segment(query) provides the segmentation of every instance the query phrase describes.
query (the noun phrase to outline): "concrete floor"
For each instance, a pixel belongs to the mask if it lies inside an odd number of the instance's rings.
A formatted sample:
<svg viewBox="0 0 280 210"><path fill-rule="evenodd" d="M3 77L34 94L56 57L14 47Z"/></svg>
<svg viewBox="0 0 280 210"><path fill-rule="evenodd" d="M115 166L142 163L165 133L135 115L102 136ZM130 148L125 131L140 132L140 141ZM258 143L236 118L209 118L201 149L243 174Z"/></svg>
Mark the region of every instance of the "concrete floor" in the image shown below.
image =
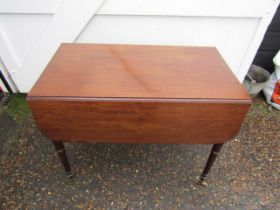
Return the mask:
<svg viewBox="0 0 280 210"><path fill-rule="evenodd" d="M269 107L261 97L255 99L251 110L239 134L233 139L225 144L207 179L208 187L196 185L197 178L203 168L210 149L210 145L152 145L106 144L65 144L75 177L71 179L67 179L51 142L38 131L30 115L26 109L21 109L26 105L22 97L15 103L12 99L10 107L0 107L0 209L142 209L280 209L280 112Z"/></svg>

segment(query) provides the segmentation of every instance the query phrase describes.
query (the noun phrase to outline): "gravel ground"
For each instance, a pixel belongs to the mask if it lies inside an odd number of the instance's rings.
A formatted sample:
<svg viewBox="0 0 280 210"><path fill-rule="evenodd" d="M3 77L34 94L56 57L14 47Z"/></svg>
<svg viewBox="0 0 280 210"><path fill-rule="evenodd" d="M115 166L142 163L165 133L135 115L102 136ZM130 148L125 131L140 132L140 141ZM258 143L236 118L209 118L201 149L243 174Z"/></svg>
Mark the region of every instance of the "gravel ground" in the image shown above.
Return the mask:
<svg viewBox="0 0 280 210"><path fill-rule="evenodd" d="M210 145L152 145L106 144L65 144L75 177L71 179L67 179L53 146L37 129L30 115L17 112L17 106L5 107L0 107L0 191L0 209L280 209L280 131L279 127L280 119L280 112L266 105L261 96L254 100L252 108L239 134L232 140L226 143L207 178L208 186L204 187L196 184L197 178L200 174L210 150Z"/></svg>

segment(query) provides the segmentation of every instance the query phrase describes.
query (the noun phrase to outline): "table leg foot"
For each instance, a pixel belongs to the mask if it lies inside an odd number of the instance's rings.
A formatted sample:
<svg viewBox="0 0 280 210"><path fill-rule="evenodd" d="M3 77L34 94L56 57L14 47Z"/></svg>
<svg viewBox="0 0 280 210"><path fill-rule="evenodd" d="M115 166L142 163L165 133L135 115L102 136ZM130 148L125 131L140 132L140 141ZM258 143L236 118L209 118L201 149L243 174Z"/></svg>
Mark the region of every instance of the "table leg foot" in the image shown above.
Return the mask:
<svg viewBox="0 0 280 210"><path fill-rule="evenodd" d="M75 175L72 173L72 171L68 172L67 173L67 178L71 178Z"/></svg>
<svg viewBox="0 0 280 210"><path fill-rule="evenodd" d="M208 159L205 167L200 177L199 183L204 186L208 185L207 184L205 181L205 179L213 164L218 154L221 149L223 144L214 144L212 148Z"/></svg>
<svg viewBox="0 0 280 210"><path fill-rule="evenodd" d="M54 145L58 155L62 163L67 174L68 179L69 178L73 177L73 173L72 173L68 159L66 153L63 143L64 142L60 142L54 141L53 142Z"/></svg>
<svg viewBox="0 0 280 210"><path fill-rule="evenodd" d="M199 180L197 183L197 185L203 186L204 187L208 186L207 182L204 180Z"/></svg>

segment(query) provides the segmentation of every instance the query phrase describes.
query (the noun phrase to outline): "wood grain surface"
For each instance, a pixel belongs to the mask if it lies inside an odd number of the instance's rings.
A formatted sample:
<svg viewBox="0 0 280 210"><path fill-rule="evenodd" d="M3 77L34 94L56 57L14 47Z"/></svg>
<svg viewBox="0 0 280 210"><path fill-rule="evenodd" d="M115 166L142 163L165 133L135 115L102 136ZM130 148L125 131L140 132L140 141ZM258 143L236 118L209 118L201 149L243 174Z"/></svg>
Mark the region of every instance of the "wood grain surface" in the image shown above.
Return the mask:
<svg viewBox="0 0 280 210"><path fill-rule="evenodd" d="M137 46L129 45L63 44L50 62L46 69L28 95L28 101L35 120L42 133L52 140L59 141L90 142L141 143L181 143L204 144L222 143L233 137L238 131L250 106L251 100L246 92L227 66L218 52L215 48L200 47Z"/></svg>
<svg viewBox="0 0 280 210"><path fill-rule="evenodd" d="M80 99L72 100L50 98L39 100L30 100L29 103L35 120L42 133L52 140L60 141L91 142L140 143L190 143L195 144L220 143L228 140L234 136L238 131L248 110L250 104L246 102L230 102L182 100L158 100L126 99L122 100L114 99L108 99L104 100L96 99Z"/></svg>
<svg viewBox="0 0 280 210"><path fill-rule="evenodd" d="M220 55L216 48L210 47L187 47L124 45L70 44L62 44L29 94L29 96L53 96L76 97L108 97L129 98L133 97L138 98L188 98L221 99L244 99L249 100L249 96L237 80Z"/></svg>

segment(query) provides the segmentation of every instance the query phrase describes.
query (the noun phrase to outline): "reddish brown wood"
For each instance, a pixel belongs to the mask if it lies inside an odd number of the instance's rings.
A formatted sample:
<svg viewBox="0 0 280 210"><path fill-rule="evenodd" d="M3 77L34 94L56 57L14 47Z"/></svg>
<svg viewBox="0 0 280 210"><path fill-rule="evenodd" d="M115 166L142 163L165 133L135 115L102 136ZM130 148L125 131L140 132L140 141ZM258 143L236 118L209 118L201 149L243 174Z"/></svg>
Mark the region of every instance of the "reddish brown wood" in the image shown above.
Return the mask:
<svg viewBox="0 0 280 210"><path fill-rule="evenodd" d="M202 144L219 143L228 140L237 133L250 105L245 101L239 101L223 102L215 101L161 100L113 99L58 99L49 98L45 100L31 97L29 102L34 118L42 132L51 139L59 141L63 140L72 141L97 142L116 142L139 143L183 143Z"/></svg>
<svg viewBox="0 0 280 210"><path fill-rule="evenodd" d="M248 95L235 77L222 58L216 48L210 47L181 47L159 46L112 45L77 44L63 44L58 50L48 65L40 78L29 94L29 96L52 96L62 97L90 97L145 98L162 98L205 99L223 99L250 100Z"/></svg>
<svg viewBox="0 0 280 210"><path fill-rule="evenodd" d="M248 95L227 66L215 48L199 47L179 47L116 45L68 44L63 44L53 58L42 75L29 94L28 99L34 118L40 129L46 136L55 141L113 142L144 143L221 143L229 139L237 133L248 110L251 102Z"/></svg>
<svg viewBox="0 0 280 210"><path fill-rule="evenodd" d="M53 141L53 143L57 152L58 155L61 161L61 162L63 165L68 177L70 178L73 177L73 176L69 162L67 156L64 146L62 142L59 142Z"/></svg>
<svg viewBox="0 0 280 210"><path fill-rule="evenodd" d="M211 168L217 157L223 145L224 144L214 144L212 148L209 156L204 169L200 177L200 181L202 185L204 181Z"/></svg>

